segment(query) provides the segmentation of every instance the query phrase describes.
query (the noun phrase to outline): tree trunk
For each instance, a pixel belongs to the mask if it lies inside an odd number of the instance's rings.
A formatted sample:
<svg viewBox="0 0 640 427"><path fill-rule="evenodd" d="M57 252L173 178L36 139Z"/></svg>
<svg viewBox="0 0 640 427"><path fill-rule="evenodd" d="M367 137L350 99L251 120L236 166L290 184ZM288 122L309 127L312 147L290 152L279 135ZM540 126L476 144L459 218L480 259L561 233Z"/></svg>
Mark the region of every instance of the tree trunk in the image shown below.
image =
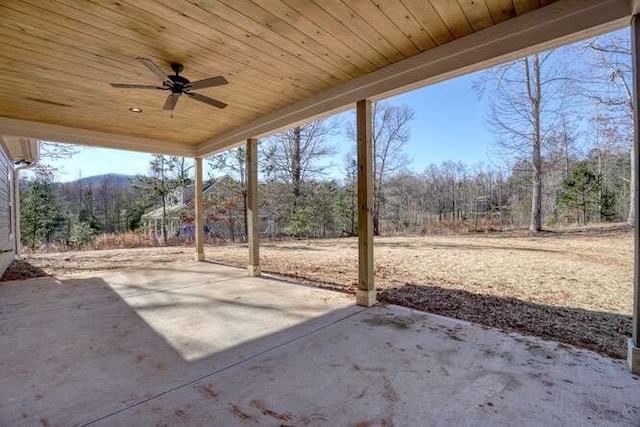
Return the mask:
<svg viewBox="0 0 640 427"><path fill-rule="evenodd" d="M379 219L379 214L380 208L379 199L378 197L374 203L373 222L373 232L374 236L379 236L380 234Z"/></svg>
<svg viewBox="0 0 640 427"><path fill-rule="evenodd" d="M636 197L635 188L636 185L635 180L635 164L634 159L636 154L633 143L630 152L630 171L631 171L629 183L629 188L630 200L629 211L627 219L628 224L634 225L635 219L635 195Z"/></svg>
<svg viewBox="0 0 640 427"><path fill-rule="evenodd" d="M161 162L161 182L163 190L162 201L162 208L163 210L161 226L163 239L163 242L166 247L167 243L167 239L166 224L167 219L166 210L166 202L167 196L165 193L166 184L165 186L165 172L164 170L165 166L164 161L164 157Z"/></svg>
<svg viewBox="0 0 640 427"><path fill-rule="evenodd" d="M498 206L500 222L500 227L502 230L503 224L503 213L502 204L503 206L502 197L502 174L500 171L499 178L498 201Z"/></svg>
<svg viewBox="0 0 640 427"><path fill-rule="evenodd" d="M166 222L166 198L167 197L163 196L162 201L163 213L161 225L163 240L164 245L166 246L167 244Z"/></svg>
<svg viewBox="0 0 640 427"><path fill-rule="evenodd" d="M533 187L531 205L531 212L530 231L537 232L542 230L542 167L541 144L540 115L541 87L541 82L539 56L537 54L532 56L533 66L531 71L529 67L529 58L525 58L525 79L532 108L532 120L533 124L532 135L532 155L533 177ZM530 75L533 70L533 76Z"/></svg>
<svg viewBox="0 0 640 427"><path fill-rule="evenodd" d="M235 242L235 241L234 222L233 221L230 214L228 221L229 225L229 233L231 242Z"/></svg>
<svg viewBox="0 0 640 427"><path fill-rule="evenodd" d="M356 201L357 195L357 183L356 178L354 173L351 178L352 180L352 189L350 199L351 197L350 216L350 236L356 236L356 217L357 205Z"/></svg>
<svg viewBox="0 0 640 427"><path fill-rule="evenodd" d="M374 236L380 236L380 221L381 195L382 179L384 171L384 162L383 160L382 165L378 165L376 160L377 158L375 150L374 153L374 195L373 218L373 232ZM380 171L378 171L378 175L376 178L376 168L380 166ZM376 148L374 142L374 151Z"/></svg>
<svg viewBox="0 0 640 427"><path fill-rule="evenodd" d="M456 196L455 185L456 187L455 177L453 177L452 180L452 221L456 221Z"/></svg>
<svg viewBox="0 0 640 427"><path fill-rule="evenodd" d="M534 142L533 151L533 185L531 214L530 231L537 232L542 230L542 211L541 207L542 203L542 163L540 149L540 142Z"/></svg>
<svg viewBox="0 0 640 427"><path fill-rule="evenodd" d="M244 234L245 240L249 241L248 240L248 226L247 205L247 193L246 188L243 192L243 210L244 230Z"/></svg>
<svg viewBox="0 0 640 427"><path fill-rule="evenodd" d="M565 179L568 179L570 170L570 159L568 145L568 140L565 144Z"/></svg>
<svg viewBox="0 0 640 427"><path fill-rule="evenodd" d="M294 210L298 206L301 193L301 131L300 127L295 127L293 131L294 132L292 156L292 175L293 197L293 204Z"/></svg>

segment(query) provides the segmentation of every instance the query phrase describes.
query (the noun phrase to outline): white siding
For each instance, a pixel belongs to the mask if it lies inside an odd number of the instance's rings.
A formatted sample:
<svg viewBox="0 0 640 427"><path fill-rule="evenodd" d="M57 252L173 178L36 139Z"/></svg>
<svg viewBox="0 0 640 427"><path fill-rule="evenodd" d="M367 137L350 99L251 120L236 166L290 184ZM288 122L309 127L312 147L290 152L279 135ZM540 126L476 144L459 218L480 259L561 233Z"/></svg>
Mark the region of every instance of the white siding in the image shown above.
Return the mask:
<svg viewBox="0 0 640 427"><path fill-rule="evenodd" d="M12 195L12 185L13 169L12 164L0 144L0 276L14 259L14 243L13 236L12 205L11 201Z"/></svg>

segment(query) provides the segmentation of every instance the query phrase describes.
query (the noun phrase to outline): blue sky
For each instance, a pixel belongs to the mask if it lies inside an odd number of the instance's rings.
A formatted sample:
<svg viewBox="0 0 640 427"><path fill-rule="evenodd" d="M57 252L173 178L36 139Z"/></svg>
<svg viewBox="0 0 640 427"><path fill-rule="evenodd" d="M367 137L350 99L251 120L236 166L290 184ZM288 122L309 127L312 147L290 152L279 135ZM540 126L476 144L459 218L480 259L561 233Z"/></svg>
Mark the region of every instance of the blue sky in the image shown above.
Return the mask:
<svg viewBox="0 0 640 427"><path fill-rule="evenodd" d="M487 155L492 136L486 129L484 104L478 97L472 85L477 75L472 74L406 93L389 99L393 103L406 103L414 109L415 118L411 123L411 138L405 149L409 161L408 168L420 172L430 163L439 163L449 160L461 161L471 165L488 161ZM150 155L141 153L86 147L81 147L79 153L69 159L49 163L59 169L58 180L67 181L89 176L110 173L134 174L147 172ZM332 139L338 153L329 161L335 165L330 175L339 176L344 156L349 150L353 142L344 137L338 136ZM353 117L354 112L346 112L339 115L338 119L344 123Z"/></svg>
<svg viewBox="0 0 640 427"><path fill-rule="evenodd" d="M412 135L406 149L408 155L413 160L410 168L421 171L429 164L452 160L458 160L470 164L487 161L487 152L492 137L485 125L485 106L471 86L478 75L473 74L417 90L392 98L390 102L406 103L415 110L415 119L411 125Z"/></svg>

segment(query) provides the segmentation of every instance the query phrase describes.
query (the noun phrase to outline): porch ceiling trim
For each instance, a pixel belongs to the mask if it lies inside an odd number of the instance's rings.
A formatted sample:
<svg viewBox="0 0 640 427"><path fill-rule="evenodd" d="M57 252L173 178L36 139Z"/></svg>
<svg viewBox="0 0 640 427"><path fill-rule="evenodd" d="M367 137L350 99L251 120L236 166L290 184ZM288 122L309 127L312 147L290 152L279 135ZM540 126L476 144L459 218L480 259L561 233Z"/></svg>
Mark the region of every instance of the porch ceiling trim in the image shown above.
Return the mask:
<svg viewBox="0 0 640 427"><path fill-rule="evenodd" d="M43 123L4 117L0 117L0 135L15 135L47 141L52 141L107 148L138 151L148 153L174 155L185 157L195 157L196 153L195 146L161 140L116 134Z"/></svg>
<svg viewBox="0 0 640 427"><path fill-rule="evenodd" d="M231 148L245 142L249 138L262 137L302 122L351 108L360 99L381 99L422 86L428 85L476 71L539 51L545 50L621 28L629 24L637 0L561 0L539 9L492 26L352 80L214 137L197 145L196 156L206 156Z"/></svg>
<svg viewBox="0 0 640 427"><path fill-rule="evenodd" d="M3 135L0 135L0 146L3 147L5 152L13 162L25 162L32 164L38 161L39 155L39 142L37 139L20 137Z"/></svg>

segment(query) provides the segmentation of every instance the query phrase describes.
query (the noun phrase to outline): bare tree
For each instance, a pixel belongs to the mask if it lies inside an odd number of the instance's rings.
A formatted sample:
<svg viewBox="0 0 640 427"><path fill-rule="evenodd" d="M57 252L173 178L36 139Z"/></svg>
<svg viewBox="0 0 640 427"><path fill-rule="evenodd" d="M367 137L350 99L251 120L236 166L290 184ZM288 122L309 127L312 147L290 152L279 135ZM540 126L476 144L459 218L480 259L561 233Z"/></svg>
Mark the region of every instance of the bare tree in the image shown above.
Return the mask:
<svg viewBox="0 0 640 427"><path fill-rule="evenodd" d="M532 180L530 230L536 232L542 230L543 147L548 141L549 134L557 124L564 106L563 101L566 95L564 84L570 81L562 65L554 55L555 50L533 55L496 67L486 73L476 85L481 94L487 93L489 98L489 127L496 137L495 145L498 150L507 157L514 160L525 158L530 159L533 171Z"/></svg>
<svg viewBox="0 0 640 427"><path fill-rule="evenodd" d="M372 105L372 139L374 151L374 208L373 215L374 235L380 236L380 224L381 208L384 202L384 191L385 180L388 176L397 172L407 165L407 159L403 150L410 137L410 123L414 117L414 110L406 104L396 105L386 102L377 102ZM353 141L357 140L356 125L354 120L347 128L347 134Z"/></svg>
<svg viewBox="0 0 640 427"><path fill-rule="evenodd" d="M632 141L633 107L632 65L631 44L628 30L589 40L585 46L596 55L591 68L592 79L585 82L585 89L582 93L596 102L599 107L606 106L609 119L609 130L617 133L625 140L630 154L630 174L628 178L629 188L629 210L627 218L628 223L633 224L636 213L634 201L635 195L635 184L634 161L635 151ZM603 116L599 111L596 116Z"/></svg>
<svg viewBox="0 0 640 427"><path fill-rule="evenodd" d="M336 122L325 119L322 119L283 131L266 140L261 144L264 169L269 175L292 186L294 209L300 203L302 184L312 178L322 176L330 164L324 163L323 159L335 153L335 148L326 140L335 133Z"/></svg>
<svg viewBox="0 0 640 427"><path fill-rule="evenodd" d="M79 147L74 145L62 143L43 141L40 145L40 157L43 159L53 160L66 159L70 158L76 154L80 151Z"/></svg>
<svg viewBox="0 0 640 427"><path fill-rule="evenodd" d="M410 130L409 123L414 117L414 112L407 104L396 105L380 102L372 105L373 124L374 170L374 209L373 218L375 235L380 235L380 217L384 180L387 175L397 172L407 164L406 157L403 150L410 137Z"/></svg>
<svg viewBox="0 0 640 427"><path fill-rule="evenodd" d="M549 159L549 163L553 165L555 169L561 169L563 179L568 178L571 173L572 162L579 154L578 139L576 135L576 128L571 123L568 117L561 115L557 126L550 133L548 137L548 142L545 155Z"/></svg>
<svg viewBox="0 0 640 427"><path fill-rule="evenodd" d="M243 202L243 219L245 238L248 226L247 221L247 187L246 182L247 178L246 169L246 149L243 145L208 158L208 162L212 170L221 171L229 175L237 181L239 185L239 190L241 194Z"/></svg>
<svg viewBox="0 0 640 427"><path fill-rule="evenodd" d="M172 202L171 197L177 186L177 181L175 178L175 168L176 164L171 157L163 155L154 155L151 160L149 166L149 175L138 175L136 179L140 184L136 184L142 191L143 196L149 200L160 204L162 211L162 217L161 226L163 241L166 246L168 240L166 227L167 217L167 207Z"/></svg>
<svg viewBox="0 0 640 427"><path fill-rule="evenodd" d="M178 156L170 156L169 161L171 167L174 171L174 180L177 187L184 187L193 183L192 177L191 172L193 168L193 161L187 158Z"/></svg>
<svg viewBox="0 0 640 427"><path fill-rule="evenodd" d="M354 237L357 233L357 161L351 153L344 156L344 164L343 168L344 174L344 179L343 183L347 199L348 199L347 218L347 234Z"/></svg>

